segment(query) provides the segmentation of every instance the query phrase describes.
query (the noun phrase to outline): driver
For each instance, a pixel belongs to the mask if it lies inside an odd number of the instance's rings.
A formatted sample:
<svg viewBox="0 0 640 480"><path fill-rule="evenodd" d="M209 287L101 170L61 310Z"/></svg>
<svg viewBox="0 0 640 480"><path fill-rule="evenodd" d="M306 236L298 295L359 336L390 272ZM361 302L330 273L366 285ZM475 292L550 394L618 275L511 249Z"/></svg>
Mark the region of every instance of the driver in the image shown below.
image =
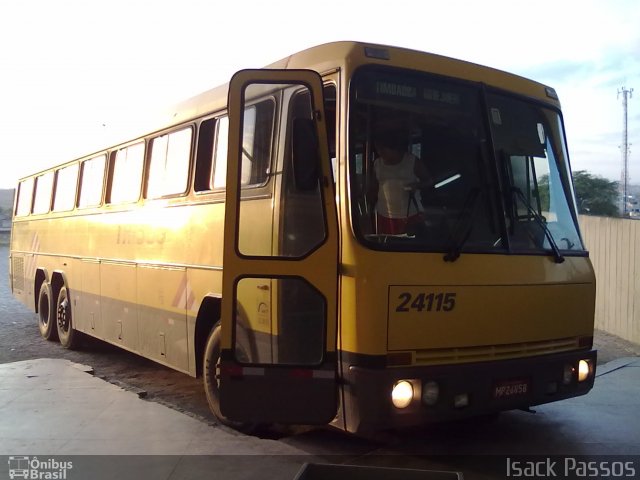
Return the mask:
<svg viewBox="0 0 640 480"><path fill-rule="evenodd" d="M375 139L375 149L378 155L373 164L375 175L372 187L372 196L375 196L375 206L377 214L377 234L402 234L406 233L408 225L421 221L423 217L423 211L420 193L418 187L423 188L433 185L431 177L423 163L415 156L407 151L406 137L398 132L384 132Z"/></svg>

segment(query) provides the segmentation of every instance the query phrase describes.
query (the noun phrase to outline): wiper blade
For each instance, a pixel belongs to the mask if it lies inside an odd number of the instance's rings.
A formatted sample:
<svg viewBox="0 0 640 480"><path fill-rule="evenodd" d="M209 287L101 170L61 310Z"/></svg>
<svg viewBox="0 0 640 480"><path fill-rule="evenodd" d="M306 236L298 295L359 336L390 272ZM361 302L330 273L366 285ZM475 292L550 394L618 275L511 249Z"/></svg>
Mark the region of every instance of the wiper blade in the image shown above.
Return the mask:
<svg viewBox="0 0 640 480"><path fill-rule="evenodd" d="M455 262L460 256L463 248L471 234L473 228L475 208L477 204L477 200L479 196L480 190L479 188L472 188L467 196L467 197L460 213L456 221L449 239L447 251L443 258L444 261L449 262ZM472 214L469 220L469 224L459 237L457 240L455 234L460 228L462 221L471 210Z"/></svg>
<svg viewBox="0 0 640 480"><path fill-rule="evenodd" d="M548 240L553 252L554 259L556 263L563 263L565 260L564 256L561 254L558 246L554 239L552 234L547 225L544 219L532 206L519 187L512 187L512 192L518 196L526 208L529 213L544 232Z"/></svg>

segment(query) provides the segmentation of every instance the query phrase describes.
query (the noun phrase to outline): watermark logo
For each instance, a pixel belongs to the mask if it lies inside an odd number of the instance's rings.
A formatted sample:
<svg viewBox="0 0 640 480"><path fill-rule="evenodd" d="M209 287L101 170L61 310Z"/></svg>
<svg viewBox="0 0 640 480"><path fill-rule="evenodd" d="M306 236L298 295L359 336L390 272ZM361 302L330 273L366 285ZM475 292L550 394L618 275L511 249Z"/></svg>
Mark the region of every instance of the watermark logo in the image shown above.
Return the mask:
<svg viewBox="0 0 640 480"><path fill-rule="evenodd" d="M637 457L615 457L554 457L506 458L506 478L511 479L536 479L536 480L557 478L568 479L580 479L585 478L590 479L613 478L636 478L637 468Z"/></svg>
<svg viewBox="0 0 640 480"><path fill-rule="evenodd" d="M60 461L52 458L40 459L36 456L32 457L26 456L9 456L8 460L9 474L10 479L51 480L66 480L68 478L68 471L73 468L73 462L69 461Z"/></svg>

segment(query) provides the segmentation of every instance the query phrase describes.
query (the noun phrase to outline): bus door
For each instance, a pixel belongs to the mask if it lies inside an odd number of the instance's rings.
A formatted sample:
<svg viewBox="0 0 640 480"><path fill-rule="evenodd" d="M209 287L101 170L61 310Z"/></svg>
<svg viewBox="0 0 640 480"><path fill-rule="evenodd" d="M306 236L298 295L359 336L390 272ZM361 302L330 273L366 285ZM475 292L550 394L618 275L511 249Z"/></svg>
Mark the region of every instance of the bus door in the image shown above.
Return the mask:
<svg viewBox="0 0 640 480"><path fill-rule="evenodd" d="M244 70L233 76L229 88L229 126L225 215L221 354L218 370L221 414L232 421L314 424L328 423L335 417L337 409L337 360L336 349L338 270L338 233L334 186L331 176L323 103L322 80L316 72L305 70ZM260 120L256 107L271 102L275 107L274 121ZM254 188L256 176L264 175L264 195ZM269 148L273 152L266 170L259 160Z"/></svg>

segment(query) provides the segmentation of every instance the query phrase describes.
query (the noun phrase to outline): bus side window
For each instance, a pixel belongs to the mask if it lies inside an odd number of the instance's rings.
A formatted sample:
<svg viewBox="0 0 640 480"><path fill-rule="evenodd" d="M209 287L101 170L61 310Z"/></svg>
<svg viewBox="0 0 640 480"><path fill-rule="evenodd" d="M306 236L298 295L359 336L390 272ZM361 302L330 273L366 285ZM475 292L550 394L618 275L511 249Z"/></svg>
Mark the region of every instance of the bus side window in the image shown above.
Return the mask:
<svg viewBox="0 0 640 480"><path fill-rule="evenodd" d="M137 201L140 195L144 154L144 142L140 142L118 150L114 155L111 176L111 187L109 199L109 203L113 204Z"/></svg>
<svg viewBox="0 0 640 480"><path fill-rule="evenodd" d="M32 203L33 197L33 191L34 179L30 178L21 182L20 181L18 195L17 204L15 212L16 216L25 216L29 214L31 210Z"/></svg>
<svg viewBox="0 0 640 480"><path fill-rule="evenodd" d="M215 140L215 169L213 177L213 189L223 189L226 185L227 159L228 147L228 137L229 123L227 116L219 118Z"/></svg>
<svg viewBox="0 0 640 480"><path fill-rule="evenodd" d="M187 128L154 138L150 141L151 154L146 198L159 198L165 196L182 194L186 192L189 172L192 132L192 128Z"/></svg>
<svg viewBox="0 0 640 480"><path fill-rule="evenodd" d="M199 130L199 134L196 160L195 183L195 191L199 192L224 189L226 185L226 173L228 141L228 116L208 119L201 123Z"/></svg>
<svg viewBox="0 0 640 480"><path fill-rule="evenodd" d="M194 190L197 192L205 192L212 189L213 157L213 152L215 131L217 122L217 118L209 118L200 123L198 130L198 140L196 153L195 170Z"/></svg>
<svg viewBox="0 0 640 480"><path fill-rule="evenodd" d="M81 169L81 180L78 204L78 208L83 208L97 206L101 204L106 162L106 155L101 155L82 162Z"/></svg>
<svg viewBox="0 0 640 480"><path fill-rule="evenodd" d="M48 173L41 175L36 178L35 189L35 195L32 213L37 214L48 213L50 208L52 192L54 172L48 172Z"/></svg>
<svg viewBox="0 0 640 480"><path fill-rule="evenodd" d="M60 169L57 171L56 178L56 184L53 207L53 211L68 211L74 209L78 177L79 165L76 163Z"/></svg>

